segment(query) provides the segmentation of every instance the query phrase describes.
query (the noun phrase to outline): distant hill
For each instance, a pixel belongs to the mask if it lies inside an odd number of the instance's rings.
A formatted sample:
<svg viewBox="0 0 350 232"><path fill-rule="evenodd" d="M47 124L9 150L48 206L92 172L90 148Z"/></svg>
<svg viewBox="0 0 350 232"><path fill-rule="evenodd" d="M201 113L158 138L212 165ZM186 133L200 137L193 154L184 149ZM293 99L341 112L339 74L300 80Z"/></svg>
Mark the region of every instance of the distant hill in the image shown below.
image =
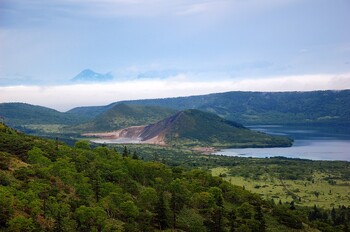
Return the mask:
<svg viewBox="0 0 350 232"><path fill-rule="evenodd" d="M109 73L104 74L98 73L95 72L89 69L85 69L72 79L73 82L100 82L109 81L113 79L113 76Z"/></svg>
<svg viewBox="0 0 350 232"><path fill-rule="evenodd" d="M95 119L90 122L79 125L73 128L74 130L83 131L90 131L94 132L99 131L110 131L132 126L147 125L151 123L154 123L177 112L176 110L172 109L164 108L157 106L130 105L122 103L110 107L110 109L96 117Z"/></svg>
<svg viewBox="0 0 350 232"><path fill-rule="evenodd" d="M86 121L86 118L75 115L68 113L64 113L45 107L27 104L25 103L0 103L0 116L3 117L5 122L9 125L16 128L31 124L59 124L70 125L75 124L79 122Z"/></svg>
<svg viewBox="0 0 350 232"><path fill-rule="evenodd" d="M92 120L93 119L97 117L99 115L107 111L112 108L119 103L113 103L105 106L89 106L77 107L70 110L65 113L67 113L79 116L83 116Z"/></svg>
<svg viewBox="0 0 350 232"><path fill-rule="evenodd" d="M243 124L268 124L315 123L350 123L350 90L333 91L330 90L326 91L294 92L230 92L196 96L171 98L124 101L124 103L142 105L157 106L171 108L179 110L190 109L197 109L214 113L226 119L236 121ZM97 108L100 113L106 111L116 103L113 103L107 106L91 107L82 107L73 109L69 112L81 114L96 114Z"/></svg>
<svg viewBox="0 0 350 232"><path fill-rule="evenodd" d="M300 92L233 92L221 93L198 96L147 100L129 101L126 103L134 104L165 106L180 110L193 108L214 113L226 119L236 121L245 124L259 124L264 123L269 124L280 123L278 124L301 123L350 123L350 90L344 90L342 91L322 91Z"/></svg>
<svg viewBox="0 0 350 232"><path fill-rule="evenodd" d="M177 145L196 146L232 147L283 147L292 145L292 140L286 137L268 135L263 133L250 130L240 124L226 120L214 114L195 110L186 110L179 112L156 123L145 126L131 127L119 130L115 132L107 133L101 133L87 134L87 136L93 136L116 139L122 138L133 139L138 139L146 143L157 144Z"/></svg>

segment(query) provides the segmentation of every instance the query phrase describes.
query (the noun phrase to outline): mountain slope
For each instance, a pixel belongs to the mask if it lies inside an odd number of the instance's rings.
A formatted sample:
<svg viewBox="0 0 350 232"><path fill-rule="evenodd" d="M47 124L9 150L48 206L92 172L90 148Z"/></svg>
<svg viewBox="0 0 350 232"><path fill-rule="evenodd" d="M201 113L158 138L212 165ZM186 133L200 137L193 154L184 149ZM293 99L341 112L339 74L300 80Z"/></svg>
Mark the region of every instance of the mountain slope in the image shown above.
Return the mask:
<svg viewBox="0 0 350 232"><path fill-rule="evenodd" d="M176 110L154 106L149 106L129 105L121 103L113 106L107 111L98 116L90 122L75 127L76 130L85 131L107 131L116 130L127 127L134 126L145 125L156 122L175 113Z"/></svg>
<svg viewBox="0 0 350 232"><path fill-rule="evenodd" d="M232 92L212 94L207 95L186 97L129 101L126 103L131 104L153 105L170 107L176 109L188 109L192 108L214 113L229 120L234 120L244 124L277 123L283 124L287 123L350 123L350 90L345 90L341 91L322 91L300 92Z"/></svg>
<svg viewBox="0 0 350 232"><path fill-rule="evenodd" d="M77 142L73 148L59 142L26 135L13 130L0 122L0 231L173 231L258 231L259 225L268 231L296 231L304 226L309 230L309 225L313 225L308 219L307 209L297 205L295 210L291 210L289 204L273 204L239 186L235 186L219 177L212 176L209 172L199 169L188 170L179 166L173 168L158 162L149 162L122 156L113 149L105 147L90 148L89 144L84 141ZM343 227L338 227L333 231L339 231ZM323 228L326 224L318 226ZM336 215L341 215L337 210Z"/></svg>
<svg viewBox="0 0 350 232"><path fill-rule="evenodd" d="M232 120L245 124L272 124L276 123L280 124L301 123L350 123L350 90L330 91L288 92L234 92L218 93L205 95L184 97L157 99L153 99L126 101L123 103L140 105L157 106L171 108L179 110L190 109L197 109L217 114L225 119ZM97 110L101 114L117 103L113 103L107 106L89 107L81 107L73 109L67 112L84 115L97 115Z"/></svg>
<svg viewBox="0 0 350 232"><path fill-rule="evenodd" d="M113 76L109 73L104 74L98 73L95 72L89 69L85 69L72 79L73 82L102 82L109 81L113 79Z"/></svg>
<svg viewBox="0 0 350 232"><path fill-rule="evenodd" d="M105 106L89 106L77 107L70 110L65 113L67 113L78 116L83 116L90 119L91 120L95 118L99 115L103 113L104 113L112 108L119 103L113 103Z"/></svg>
<svg viewBox="0 0 350 232"><path fill-rule="evenodd" d="M0 116L3 117L5 122L9 125L17 128L23 126L31 124L61 124L70 125L87 120L83 117L79 117L78 115L68 114L70 113L64 113L45 107L33 105L22 103L0 103Z"/></svg>
<svg viewBox="0 0 350 232"><path fill-rule="evenodd" d="M104 138L119 139L137 139L143 141L144 143L195 146L233 147L283 147L292 145L292 140L286 137L268 135L263 133L250 130L237 123L225 120L214 114L204 112L197 110L186 110L177 113L158 122L147 126L130 127L109 133L102 133L84 134L87 136L95 136Z"/></svg>

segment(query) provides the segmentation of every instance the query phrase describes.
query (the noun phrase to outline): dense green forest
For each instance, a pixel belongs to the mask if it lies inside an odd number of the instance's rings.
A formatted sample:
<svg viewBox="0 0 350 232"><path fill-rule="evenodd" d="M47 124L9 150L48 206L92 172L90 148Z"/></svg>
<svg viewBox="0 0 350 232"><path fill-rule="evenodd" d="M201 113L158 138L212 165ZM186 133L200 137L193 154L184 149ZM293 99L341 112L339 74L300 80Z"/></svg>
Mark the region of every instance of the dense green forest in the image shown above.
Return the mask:
<svg viewBox="0 0 350 232"><path fill-rule="evenodd" d="M130 101L125 102L129 104L153 105L165 107L169 107L180 110L185 109L198 109L214 113L226 119L235 121L244 124L282 124L299 123L297 124L308 123L320 124L327 123L350 123L350 90L343 90L341 91L322 91L300 92L233 92L219 93L197 96L157 99Z"/></svg>
<svg viewBox="0 0 350 232"><path fill-rule="evenodd" d="M269 135L264 133L251 130L235 122L226 120L214 114L193 109L191 110L185 110L180 112L154 124L147 126L144 133L150 137L164 134L166 140L166 144L174 146L183 146L192 147L196 146L225 147L287 147L292 145L293 140L285 136L281 136Z"/></svg>
<svg viewBox="0 0 350 232"><path fill-rule="evenodd" d="M0 103L0 116L5 120L8 125L15 127L31 124L59 124L72 125L76 124L81 123L87 120L87 119L84 115L80 115L80 116L68 113L64 113L45 107L27 104L25 103Z"/></svg>
<svg viewBox="0 0 350 232"><path fill-rule="evenodd" d="M258 194L254 194L239 186L232 185L220 177L214 177L206 170L193 167L185 167L174 164L169 166L158 161L147 161L139 151L131 152L125 146L122 151L102 146L92 147L85 141L77 141L74 147L70 147L56 140L48 140L20 133L0 123L0 231L175 231L343 231L348 231L350 208L344 206L330 210L313 207L309 208L296 205L293 201L281 204L262 199Z"/></svg>

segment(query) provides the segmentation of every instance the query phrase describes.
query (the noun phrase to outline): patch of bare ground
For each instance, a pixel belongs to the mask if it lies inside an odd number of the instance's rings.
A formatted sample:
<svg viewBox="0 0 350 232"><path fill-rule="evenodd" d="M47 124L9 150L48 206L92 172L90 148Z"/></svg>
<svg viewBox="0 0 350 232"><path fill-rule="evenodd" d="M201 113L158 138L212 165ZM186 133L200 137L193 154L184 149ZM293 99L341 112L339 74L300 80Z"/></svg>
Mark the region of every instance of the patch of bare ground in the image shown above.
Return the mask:
<svg viewBox="0 0 350 232"><path fill-rule="evenodd" d="M145 127L146 126L132 126L134 127L130 127L122 129L115 131L108 132L94 133L88 133L82 134L82 136L91 137L96 137L106 139L114 139L127 138L134 139L139 138Z"/></svg>
<svg viewBox="0 0 350 232"><path fill-rule="evenodd" d="M95 137L103 139L108 139L113 140L124 139L139 140L142 142L140 143L159 145L166 145L165 141L165 137L162 133L151 136L147 136L147 137L144 136L145 132L145 126L134 126L115 131L98 133L90 133L82 134L82 136L91 137Z"/></svg>
<svg viewBox="0 0 350 232"><path fill-rule="evenodd" d="M158 135L150 139L142 141L142 143L152 144L156 145L160 145L164 146L167 145L165 142L164 136L160 135Z"/></svg>

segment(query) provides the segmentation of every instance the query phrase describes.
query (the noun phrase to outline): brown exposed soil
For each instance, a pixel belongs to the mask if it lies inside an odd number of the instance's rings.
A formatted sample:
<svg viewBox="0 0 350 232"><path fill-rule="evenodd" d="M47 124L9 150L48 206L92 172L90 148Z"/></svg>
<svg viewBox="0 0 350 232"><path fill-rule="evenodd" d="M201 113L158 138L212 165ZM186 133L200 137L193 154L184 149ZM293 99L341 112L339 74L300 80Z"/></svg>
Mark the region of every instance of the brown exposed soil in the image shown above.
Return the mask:
<svg viewBox="0 0 350 232"><path fill-rule="evenodd" d="M160 132L157 134L153 131L149 129L149 126L132 126L134 127L130 127L122 129L116 131L99 133L90 133L82 134L83 136L90 137L97 137L97 138L114 140L121 139L129 139L140 140L142 144L143 143L152 144L162 145L166 145L164 135Z"/></svg>
<svg viewBox="0 0 350 232"><path fill-rule="evenodd" d="M99 133L91 133L81 134L84 136L91 137L95 137L103 139L113 140L122 139L127 139L136 140L142 143L162 145L166 145L165 136L172 126L175 121L181 116L182 112L176 114L160 121L156 123L145 126L134 126L122 129L116 131Z"/></svg>

